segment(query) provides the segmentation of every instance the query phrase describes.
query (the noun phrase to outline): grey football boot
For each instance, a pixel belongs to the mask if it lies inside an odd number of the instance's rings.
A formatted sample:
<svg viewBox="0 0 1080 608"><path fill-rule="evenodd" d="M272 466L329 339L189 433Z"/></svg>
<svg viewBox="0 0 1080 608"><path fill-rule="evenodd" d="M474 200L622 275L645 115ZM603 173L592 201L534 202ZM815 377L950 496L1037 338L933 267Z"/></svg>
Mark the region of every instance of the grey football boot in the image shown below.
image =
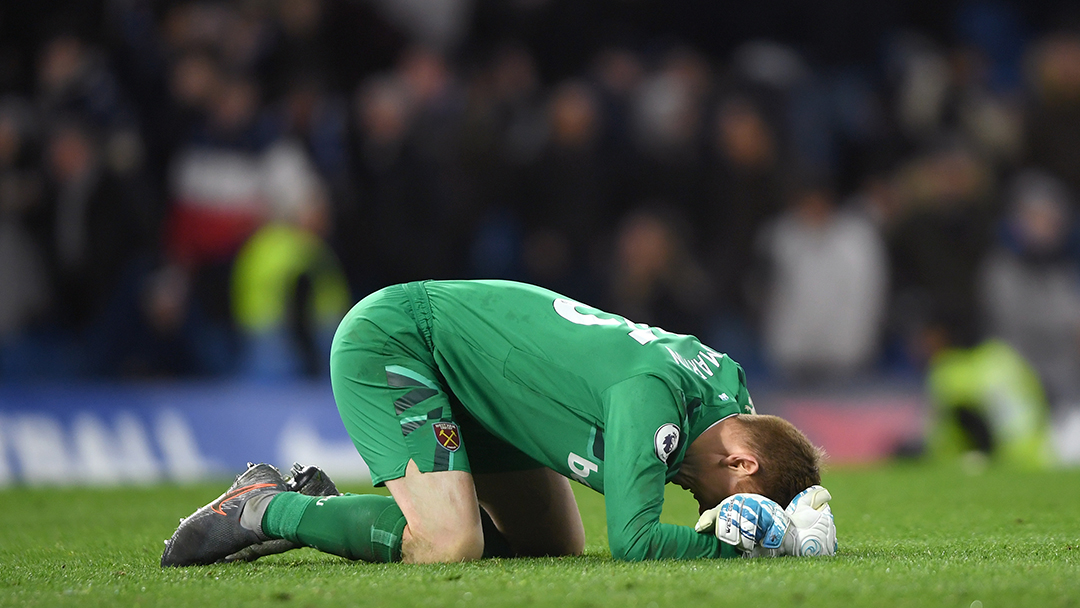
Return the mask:
<svg viewBox="0 0 1080 608"><path fill-rule="evenodd" d="M225 493L181 522L171 539L165 541L166 547L161 559L161 567L213 564L244 548L269 539L262 531L261 520L266 507L273 496L288 489L279 471L269 464L249 464L249 468L241 474Z"/></svg>
<svg viewBox="0 0 1080 608"><path fill-rule="evenodd" d="M295 491L308 496L337 496L339 492L336 486L324 472L316 466L304 466L294 462L291 472L291 478L287 479L286 484L287 491ZM224 558L224 562L240 561L253 561L264 556L282 553L303 546L286 539L272 539L249 546Z"/></svg>

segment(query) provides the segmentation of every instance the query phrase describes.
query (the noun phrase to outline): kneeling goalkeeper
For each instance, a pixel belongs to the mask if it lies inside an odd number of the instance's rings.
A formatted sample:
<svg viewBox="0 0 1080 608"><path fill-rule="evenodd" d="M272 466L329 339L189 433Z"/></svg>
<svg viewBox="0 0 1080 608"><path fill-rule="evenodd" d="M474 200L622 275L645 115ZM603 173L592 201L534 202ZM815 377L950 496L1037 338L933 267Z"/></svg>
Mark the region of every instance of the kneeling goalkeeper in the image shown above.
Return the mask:
<svg viewBox="0 0 1080 608"><path fill-rule="evenodd" d="M569 478L604 494L612 557L624 560L725 557L750 553L799 554L798 531L788 516L810 488L808 525L826 531L816 552L831 553L835 548L835 531L820 480L820 451L783 419L755 414L740 365L689 336L670 333L594 309L539 287L505 281L427 281L387 287L358 302L338 327L331 353L331 383L342 421L378 485L385 485L393 496L339 494L318 468L296 469L288 482L270 465L251 466L226 493L182 522L166 546L162 566L183 566L254 557L303 545L352 559L422 563L470 560L488 556L578 555L584 548L584 532ZM670 481L690 490L702 509L698 529L659 523L665 484Z"/></svg>

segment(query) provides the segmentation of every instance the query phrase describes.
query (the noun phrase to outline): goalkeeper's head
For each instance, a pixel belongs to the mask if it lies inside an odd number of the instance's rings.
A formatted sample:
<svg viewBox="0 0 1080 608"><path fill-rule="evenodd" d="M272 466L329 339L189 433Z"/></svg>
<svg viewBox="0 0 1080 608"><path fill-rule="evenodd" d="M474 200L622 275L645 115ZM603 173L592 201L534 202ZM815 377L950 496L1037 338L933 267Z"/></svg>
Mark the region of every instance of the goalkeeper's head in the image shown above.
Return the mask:
<svg viewBox="0 0 1080 608"><path fill-rule="evenodd" d="M743 414L724 419L703 433L688 446L682 465L673 481L692 491L702 511L711 508L733 493L759 493L785 507L802 490L819 483L823 452L809 441L794 425L776 416Z"/></svg>

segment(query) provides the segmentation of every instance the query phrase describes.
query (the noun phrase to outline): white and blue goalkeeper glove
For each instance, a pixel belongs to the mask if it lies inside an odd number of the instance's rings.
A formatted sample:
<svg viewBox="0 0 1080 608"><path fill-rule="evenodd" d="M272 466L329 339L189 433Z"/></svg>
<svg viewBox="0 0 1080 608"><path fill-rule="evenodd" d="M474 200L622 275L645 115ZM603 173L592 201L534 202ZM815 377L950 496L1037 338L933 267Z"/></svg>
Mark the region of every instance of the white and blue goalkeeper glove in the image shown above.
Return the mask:
<svg viewBox="0 0 1080 608"><path fill-rule="evenodd" d="M698 532L714 531L718 539L734 546L748 557L834 555L837 549L836 532L834 521L828 502L832 497L824 487L815 485L796 495L785 511L776 502L756 494L736 494L726 499L717 506L703 513L695 527Z"/></svg>
<svg viewBox="0 0 1080 608"><path fill-rule="evenodd" d="M732 545L741 552L749 553L759 546L769 550L780 549L790 526L790 518L778 503L758 494L740 493L728 497L717 506L704 512L695 526L695 530L702 533L713 531L720 541Z"/></svg>

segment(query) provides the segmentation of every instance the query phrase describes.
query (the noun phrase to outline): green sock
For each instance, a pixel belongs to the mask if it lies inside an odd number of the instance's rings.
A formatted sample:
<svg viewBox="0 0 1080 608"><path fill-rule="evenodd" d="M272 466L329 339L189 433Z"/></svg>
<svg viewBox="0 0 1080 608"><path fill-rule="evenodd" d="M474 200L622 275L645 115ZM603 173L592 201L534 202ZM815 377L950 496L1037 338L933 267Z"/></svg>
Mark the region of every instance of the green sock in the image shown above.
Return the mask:
<svg viewBox="0 0 1080 608"><path fill-rule="evenodd" d="M293 492L281 492L270 501L262 520L262 531L272 538L282 538L349 559L373 562L395 562L401 559L402 534L407 521L391 496L346 494L329 497L312 497Z"/></svg>

